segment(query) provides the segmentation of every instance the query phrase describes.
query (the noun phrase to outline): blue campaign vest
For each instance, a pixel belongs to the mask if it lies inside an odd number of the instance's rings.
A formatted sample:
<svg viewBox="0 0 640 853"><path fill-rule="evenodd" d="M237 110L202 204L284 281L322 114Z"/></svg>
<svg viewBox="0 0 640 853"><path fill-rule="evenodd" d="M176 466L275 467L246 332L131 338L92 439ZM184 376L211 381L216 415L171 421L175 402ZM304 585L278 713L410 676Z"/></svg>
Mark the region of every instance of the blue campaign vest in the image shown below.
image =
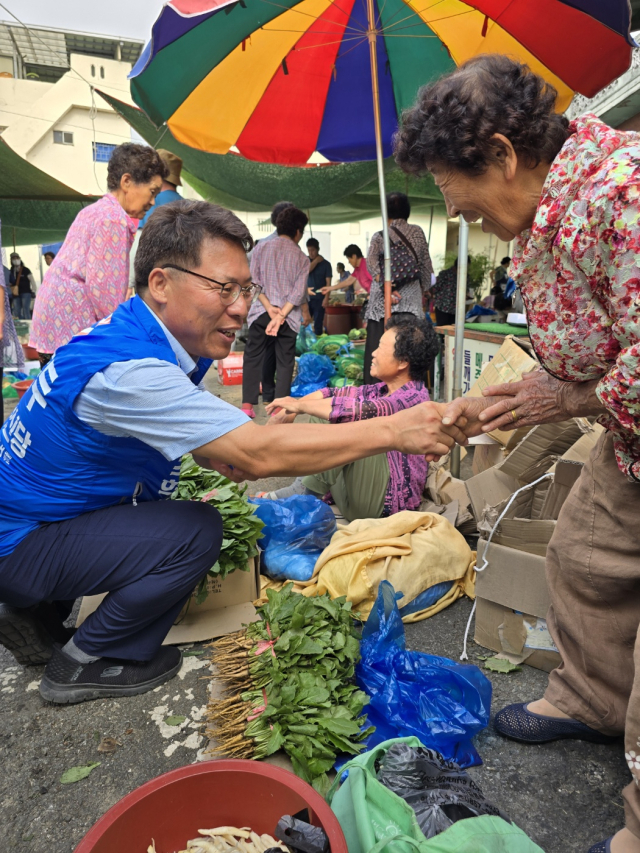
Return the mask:
<svg viewBox="0 0 640 853"><path fill-rule="evenodd" d="M90 511L124 503L167 499L178 483L180 460L169 460L139 439L108 437L82 422L73 412L74 402L92 376L114 362L152 357L177 365L177 359L162 329L138 296L122 305L110 316L57 350L54 357L31 386L0 432L0 557L8 554L33 530L43 523L65 520ZM195 384L199 383L211 364L209 359L201 359L190 379Z"/></svg>

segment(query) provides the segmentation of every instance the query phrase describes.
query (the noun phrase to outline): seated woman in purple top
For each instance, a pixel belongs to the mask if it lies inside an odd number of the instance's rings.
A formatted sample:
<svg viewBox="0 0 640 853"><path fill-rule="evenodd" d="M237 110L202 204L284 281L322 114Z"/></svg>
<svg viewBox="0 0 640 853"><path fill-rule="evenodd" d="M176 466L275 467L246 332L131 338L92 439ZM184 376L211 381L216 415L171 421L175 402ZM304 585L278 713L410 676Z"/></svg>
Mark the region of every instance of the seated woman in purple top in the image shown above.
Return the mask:
<svg viewBox="0 0 640 853"><path fill-rule="evenodd" d="M298 414L309 414L313 422L345 423L388 415L430 400L424 381L429 364L439 346L432 327L423 320L411 315L402 318L391 317L372 360L372 374L379 382L359 387L326 388L298 399L288 397L274 400L267 408L273 415L269 422L292 422ZM421 502L429 466L424 457L392 451L327 470L321 473L297 479L291 486L260 496L277 499L296 494L313 494L322 497L330 493L339 510L346 519L385 517L403 510L417 510Z"/></svg>

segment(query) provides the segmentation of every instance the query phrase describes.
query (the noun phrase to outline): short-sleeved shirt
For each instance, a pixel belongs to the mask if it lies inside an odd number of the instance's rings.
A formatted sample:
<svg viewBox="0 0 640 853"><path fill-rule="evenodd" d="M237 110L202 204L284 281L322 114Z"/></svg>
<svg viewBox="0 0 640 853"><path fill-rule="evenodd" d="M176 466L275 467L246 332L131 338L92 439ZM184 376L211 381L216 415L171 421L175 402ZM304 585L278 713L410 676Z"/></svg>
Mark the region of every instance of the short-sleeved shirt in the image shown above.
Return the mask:
<svg viewBox="0 0 640 853"><path fill-rule="evenodd" d="M320 262L309 274L308 279L308 287L312 288L317 295L323 287L327 286L327 279L331 280L333 273L331 264L325 259Z"/></svg>
<svg viewBox="0 0 640 853"><path fill-rule="evenodd" d="M301 325L302 315L300 306L307 301L307 284L309 273L309 258L304 254L295 241L286 236L279 236L273 239L261 241L252 254L250 265L253 282L262 287L262 292L273 306L281 308L288 302L295 306L286 317L286 324L297 334ZM247 322L250 327L266 311L259 299L255 299L248 314Z"/></svg>
<svg viewBox="0 0 640 853"><path fill-rule="evenodd" d="M164 333L178 361L177 366L155 358L128 360L112 364L92 377L74 403L74 412L82 421L103 434L114 437L132 437L140 440L161 453L169 460L175 459L224 435L248 422L249 418L238 409L207 391L202 384L195 386L188 377L198 365L150 308L149 310Z"/></svg>
<svg viewBox="0 0 640 853"><path fill-rule="evenodd" d="M360 261L360 263L351 273L365 291L369 294L371 289L372 277L369 272L366 260L364 257Z"/></svg>
<svg viewBox="0 0 640 853"><path fill-rule="evenodd" d="M152 214L157 208L169 203L182 200L182 196L175 190L163 190L156 196L154 204L139 223L138 230L142 229Z"/></svg>

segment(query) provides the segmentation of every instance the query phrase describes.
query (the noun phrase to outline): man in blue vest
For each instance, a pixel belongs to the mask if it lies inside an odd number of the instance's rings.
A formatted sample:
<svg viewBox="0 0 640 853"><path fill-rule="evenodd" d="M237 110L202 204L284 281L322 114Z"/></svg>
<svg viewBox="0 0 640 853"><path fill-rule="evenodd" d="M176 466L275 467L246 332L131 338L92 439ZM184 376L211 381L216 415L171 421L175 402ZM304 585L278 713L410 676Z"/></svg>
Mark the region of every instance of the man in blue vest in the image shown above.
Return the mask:
<svg viewBox="0 0 640 853"><path fill-rule="evenodd" d="M0 431L0 642L23 664L47 662L40 688L42 697L57 704L137 694L157 687L177 673L182 660L179 649L161 644L191 591L217 560L223 536L220 514L208 504L167 500L177 485L181 455L191 451L199 462L239 480L313 473L335 465L395 449L437 458L465 436L455 427L442 427L443 405L430 403L375 421L336 425L257 426L236 408L207 392L200 383L213 359L224 359L256 293L245 257L253 242L245 225L231 212L207 203L183 200L159 209L143 229L135 265L137 295L100 322L59 348ZM100 605L63 645L51 643L53 603L70 602L80 596L109 592Z"/></svg>

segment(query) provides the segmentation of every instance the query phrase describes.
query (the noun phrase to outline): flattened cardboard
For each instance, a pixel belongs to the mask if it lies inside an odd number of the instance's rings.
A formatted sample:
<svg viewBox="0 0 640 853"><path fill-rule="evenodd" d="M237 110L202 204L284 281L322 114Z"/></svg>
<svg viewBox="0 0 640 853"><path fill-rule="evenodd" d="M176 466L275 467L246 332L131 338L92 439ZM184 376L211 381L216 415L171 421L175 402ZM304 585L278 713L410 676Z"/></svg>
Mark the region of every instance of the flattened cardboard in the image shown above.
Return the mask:
<svg viewBox="0 0 640 853"><path fill-rule="evenodd" d="M484 442L475 444L473 455L472 469L474 476L486 471L505 460L506 448L502 445L486 435L482 438L489 438L489 443Z"/></svg>
<svg viewBox="0 0 640 853"><path fill-rule="evenodd" d="M480 645L497 652L515 662L522 662L539 669L549 672L561 663L560 654L552 648L531 648L527 646L532 633L539 621L537 617L518 612L491 601L478 597L477 604L474 640Z"/></svg>
<svg viewBox="0 0 640 853"><path fill-rule="evenodd" d="M602 426L596 422L590 425L589 431L584 434L563 454L562 458L567 461L586 463L590 455L593 448L596 444L604 430Z"/></svg>
<svg viewBox="0 0 640 853"><path fill-rule="evenodd" d="M539 425L531 429L499 467L502 472L513 477L523 484L533 482L552 467L557 458L561 456L584 435L580 419L572 419L559 423Z"/></svg>
<svg viewBox="0 0 640 853"><path fill-rule="evenodd" d="M482 396L482 391L489 386L506 383L520 381L523 373L531 371L538 363L521 344L517 343L513 337L508 335L493 359L484 366L481 374L465 396L476 397ZM488 434L503 446L512 447L529 431L528 427L512 431L495 430Z"/></svg>
<svg viewBox="0 0 640 853"><path fill-rule="evenodd" d="M260 596L260 579L258 566L255 558L248 561L248 571L236 570L221 581L217 578L208 578L208 586L209 594L201 605L195 603L195 592L185 606L164 641L163 645L200 642L240 630L243 625L257 620L257 614L252 602ZM87 596L83 598L76 622L76 628L95 610L106 594Z"/></svg>
<svg viewBox="0 0 640 853"><path fill-rule="evenodd" d="M482 566L486 549L488 561L488 565L486 569L477 573L476 582L476 594L480 597L515 610L545 618L550 605L550 601L545 574L545 557L491 542L487 548L485 540L480 539L477 548L477 567Z"/></svg>
<svg viewBox="0 0 640 853"><path fill-rule="evenodd" d="M518 480L506 474L498 467L493 467L469 479L465 483L472 510L477 522L481 521L485 507L492 507L509 498L519 487Z"/></svg>

